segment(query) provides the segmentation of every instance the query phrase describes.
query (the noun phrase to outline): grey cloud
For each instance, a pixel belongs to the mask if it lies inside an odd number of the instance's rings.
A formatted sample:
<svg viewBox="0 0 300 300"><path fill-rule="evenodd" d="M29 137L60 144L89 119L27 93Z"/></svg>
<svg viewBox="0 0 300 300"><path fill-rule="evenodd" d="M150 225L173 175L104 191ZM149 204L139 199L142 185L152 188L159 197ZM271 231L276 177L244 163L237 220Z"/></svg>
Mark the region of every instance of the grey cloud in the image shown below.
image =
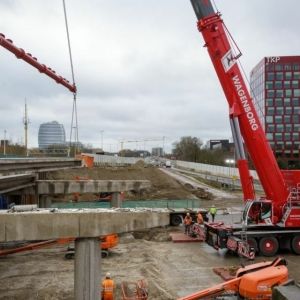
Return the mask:
<svg viewBox="0 0 300 300"><path fill-rule="evenodd" d="M105 144L117 144L120 138L138 139L150 137L165 136L169 137L168 146L181 136L192 135L203 139L229 137L228 110L226 101L202 40L201 34L197 31L194 13L189 0L142 1L138 0L66 1L69 19L76 80L78 87L78 110L80 139L85 142L91 142L99 146L100 130L104 130ZM37 146L37 134L39 123L56 120L64 124L68 135L70 126L72 103L72 94L65 89L16 58L4 49L0 49L0 66L2 75L0 81L0 108L3 116L0 120L0 130L7 129L15 141L20 140L23 135L22 121L25 97L27 97L31 122L30 127L30 146ZM288 0L284 2L277 0L239 0L215 1L223 15L226 23L243 53L242 62L248 75L253 66L265 55L286 55L299 53L298 33L299 23L298 13L300 4L295 0ZM19 46L30 52L61 75L71 79L61 1L16 0L0 2L0 20L1 30Z"/></svg>

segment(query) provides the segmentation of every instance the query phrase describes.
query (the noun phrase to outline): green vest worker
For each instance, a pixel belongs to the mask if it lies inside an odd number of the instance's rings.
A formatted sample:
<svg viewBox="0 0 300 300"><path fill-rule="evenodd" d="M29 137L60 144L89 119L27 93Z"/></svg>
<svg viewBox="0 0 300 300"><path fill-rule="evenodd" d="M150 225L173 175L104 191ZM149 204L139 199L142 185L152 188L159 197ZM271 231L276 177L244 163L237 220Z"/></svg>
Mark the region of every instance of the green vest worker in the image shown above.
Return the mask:
<svg viewBox="0 0 300 300"><path fill-rule="evenodd" d="M212 205L209 211L210 215L211 213L212 218L212 222L214 222L216 213L217 213L217 207L216 209L215 205Z"/></svg>

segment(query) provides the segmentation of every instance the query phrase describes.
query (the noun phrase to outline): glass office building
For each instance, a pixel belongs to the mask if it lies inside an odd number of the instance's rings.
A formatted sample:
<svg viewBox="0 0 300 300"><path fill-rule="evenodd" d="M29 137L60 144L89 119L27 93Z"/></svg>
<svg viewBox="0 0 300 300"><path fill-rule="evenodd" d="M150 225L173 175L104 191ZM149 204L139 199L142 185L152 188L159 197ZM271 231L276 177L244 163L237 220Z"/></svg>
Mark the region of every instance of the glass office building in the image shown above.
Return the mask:
<svg viewBox="0 0 300 300"><path fill-rule="evenodd" d="M47 149L52 146L54 145L58 145L65 146L66 144L65 130L63 125L58 123L57 121L51 121L53 122L44 123L40 125L38 135L38 140L39 148L42 149Z"/></svg>
<svg viewBox="0 0 300 300"><path fill-rule="evenodd" d="M282 56L278 57L264 57L251 72L250 79L250 88L252 97L259 117L267 137L276 156L288 161L288 165L293 165L297 160L299 163L299 149L300 143L299 139L300 125L300 56Z"/></svg>

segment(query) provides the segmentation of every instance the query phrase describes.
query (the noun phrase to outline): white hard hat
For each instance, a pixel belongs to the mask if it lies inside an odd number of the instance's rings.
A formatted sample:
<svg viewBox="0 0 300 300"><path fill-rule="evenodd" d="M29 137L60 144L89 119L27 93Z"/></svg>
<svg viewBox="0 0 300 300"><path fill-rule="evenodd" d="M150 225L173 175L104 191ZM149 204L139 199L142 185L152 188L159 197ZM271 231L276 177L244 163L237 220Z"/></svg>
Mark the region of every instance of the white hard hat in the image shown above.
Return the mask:
<svg viewBox="0 0 300 300"><path fill-rule="evenodd" d="M111 278L111 275L108 271L106 274L106 278Z"/></svg>

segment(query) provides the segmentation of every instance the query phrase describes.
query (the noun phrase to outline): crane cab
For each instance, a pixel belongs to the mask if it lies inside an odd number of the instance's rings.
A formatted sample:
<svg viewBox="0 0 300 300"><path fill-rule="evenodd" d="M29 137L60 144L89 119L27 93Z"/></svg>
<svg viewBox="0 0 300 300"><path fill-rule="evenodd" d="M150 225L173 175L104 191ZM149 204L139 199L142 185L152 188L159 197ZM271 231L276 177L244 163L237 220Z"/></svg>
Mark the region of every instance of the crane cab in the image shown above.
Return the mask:
<svg viewBox="0 0 300 300"><path fill-rule="evenodd" d="M263 199L264 200L261 200L247 201L245 207L243 215L243 224L247 226L255 224L255 225L259 224L260 225L266 224L267 225L273 225L273 210L272 201Z"/></svg>

